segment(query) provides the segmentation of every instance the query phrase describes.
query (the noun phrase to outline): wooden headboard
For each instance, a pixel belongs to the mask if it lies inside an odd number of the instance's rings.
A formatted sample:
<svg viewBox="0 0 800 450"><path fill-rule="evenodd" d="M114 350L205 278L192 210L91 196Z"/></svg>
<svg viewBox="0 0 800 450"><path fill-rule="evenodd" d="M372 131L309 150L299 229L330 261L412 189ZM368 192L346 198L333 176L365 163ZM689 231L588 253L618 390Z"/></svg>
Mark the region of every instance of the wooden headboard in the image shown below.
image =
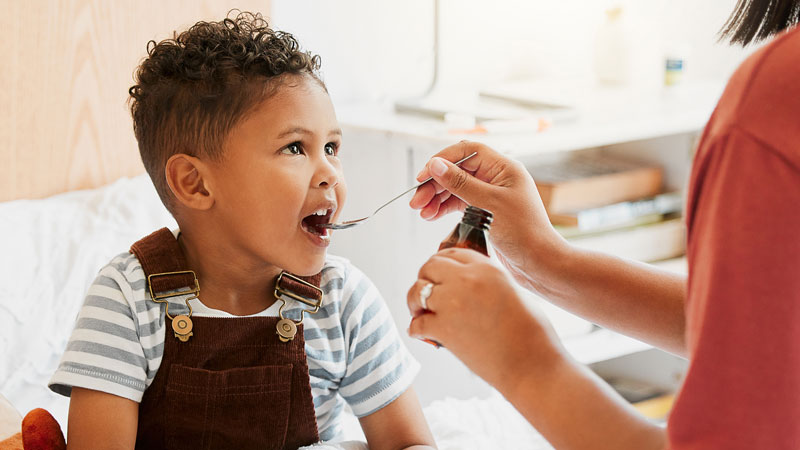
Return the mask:
<svg viewBox="0 0 800 450"><path fill-rule="evenodd" d="M260 12L269 17L269 0L240 0L236 2L216 0L150 0L140 1L72 0L5 1L0 21L3 37L0 54L3 67L0 73L0 201L24 198L39 198L65 191L96 187L113 181L120 177L136 175L144 171L139 155L126 102L135 67L145 55L147 41L164 39L200 20L220 20L233 8Z"/></svg>

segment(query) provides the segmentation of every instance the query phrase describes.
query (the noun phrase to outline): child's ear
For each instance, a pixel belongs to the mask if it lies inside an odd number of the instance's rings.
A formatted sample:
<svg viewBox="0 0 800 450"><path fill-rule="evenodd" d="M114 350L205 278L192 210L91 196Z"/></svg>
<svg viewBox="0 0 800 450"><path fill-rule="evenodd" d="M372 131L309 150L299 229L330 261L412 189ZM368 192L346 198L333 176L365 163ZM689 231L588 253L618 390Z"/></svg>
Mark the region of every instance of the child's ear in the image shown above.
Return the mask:
<svg viewBox="0 0 800 450"><path fill-rule="evenodd" d="M189 208L199 210L208 210L214 203L214 198L210 188L209 181L206 176L208 167L198 158L185 154L175 154L169 158L166 164L165 171L168 184L177 201Z"/></svg>

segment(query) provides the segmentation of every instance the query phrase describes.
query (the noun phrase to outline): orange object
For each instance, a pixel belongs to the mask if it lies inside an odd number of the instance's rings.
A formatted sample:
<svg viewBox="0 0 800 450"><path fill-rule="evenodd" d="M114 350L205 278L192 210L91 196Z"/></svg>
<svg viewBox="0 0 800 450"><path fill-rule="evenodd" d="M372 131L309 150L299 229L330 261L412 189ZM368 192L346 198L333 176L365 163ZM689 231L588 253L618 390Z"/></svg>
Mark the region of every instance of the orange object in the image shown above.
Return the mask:
<svg viewBox="0 0 800 450"><path fill-rule="evenodd" d="M674 402L675 394L666 394L661 396L638 402L633 404L633 405L640 413L649 418L659 420L666 419Z"/></svg>
<svg viewBox="0 0 800 450"><path fill-rule="evenodd" d="M501 133L533 133L547 131L552 125L552 120L544 118L527 118L525 119L501 120L490 120L481 122L470 128L460 128L447 130L451 134L478 134Z"/></svg>
<svg viewBox="0 0 800 450"><path fill-rule="evenodd" d="M47 410L38 408L29 412L24 418L22 422L22 440L24 450L66 450L66 442L62 431L59 424Z"/></svg>

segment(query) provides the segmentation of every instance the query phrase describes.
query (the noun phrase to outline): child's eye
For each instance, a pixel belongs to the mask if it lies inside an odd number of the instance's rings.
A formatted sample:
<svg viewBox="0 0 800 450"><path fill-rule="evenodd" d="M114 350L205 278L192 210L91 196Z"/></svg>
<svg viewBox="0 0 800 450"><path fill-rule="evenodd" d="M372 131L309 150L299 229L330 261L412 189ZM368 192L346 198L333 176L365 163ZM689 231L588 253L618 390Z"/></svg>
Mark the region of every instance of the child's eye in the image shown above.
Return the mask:
<svg viewBox="0 0 800 450"><path fill-rule="evenodd" d="M302 148L301 146L297 141L286 146L282 151L282 153L287 154L294 155L298 155L302 154Z"/></svg>
<svg viewBox="0 0 800 450"><path fill-rule="evenodd" d="M338 145L334 143L327 143L325 147L325 154L329 156L336 156L338 152Z"/></svg>

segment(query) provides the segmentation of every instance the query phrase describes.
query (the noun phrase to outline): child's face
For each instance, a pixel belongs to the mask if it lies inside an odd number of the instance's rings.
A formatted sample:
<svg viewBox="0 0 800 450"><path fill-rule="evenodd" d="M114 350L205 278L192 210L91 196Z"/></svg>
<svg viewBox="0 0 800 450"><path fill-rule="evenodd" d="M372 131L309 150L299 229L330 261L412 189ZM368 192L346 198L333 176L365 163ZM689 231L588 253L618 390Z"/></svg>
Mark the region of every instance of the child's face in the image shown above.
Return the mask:
<svg viewBox="0 0 800 450"><path fill-rule="evenodd" d="M346 197L346 188L338 155L341 138L341 131L329 96L317 82L307 77L294 77L285 82L275 93L252 111L231 131L224 145L224 156L220 162L211 164L215 203L221 223L220 228L229 235L221 240L230 244L236 258L243 258L240 262L269 265L300 275L311 275L321 271L331 231L314 227L313 223L335 221ZM322 212L323 219L312 215Z"/></svg>

